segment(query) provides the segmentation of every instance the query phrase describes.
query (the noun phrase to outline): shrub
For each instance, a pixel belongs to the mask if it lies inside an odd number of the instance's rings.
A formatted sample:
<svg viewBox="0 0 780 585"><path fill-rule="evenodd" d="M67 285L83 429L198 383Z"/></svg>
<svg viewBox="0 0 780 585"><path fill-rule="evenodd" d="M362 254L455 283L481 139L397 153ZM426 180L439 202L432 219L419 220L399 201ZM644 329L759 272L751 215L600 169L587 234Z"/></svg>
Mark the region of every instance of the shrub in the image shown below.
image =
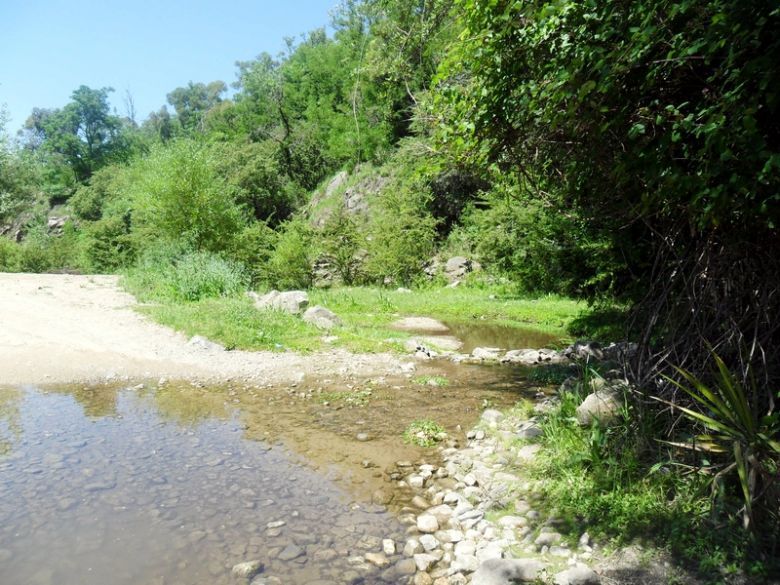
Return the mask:
<svg viewBox="0 0 780 585"><path fill-rule="evenodd" d="M342 283L349 286L361 279L362 265L361 252L364 248L365 238L355 218L344 210L343 206L328 218L323 228L318 235L318 246L324 258L332 266Z"/></svg>
<svg viewBox="0 0 780 585"><path fill-rule="evenodd" d="M13 272L18 270L18 259L20 251L19 245L3 237L0 237L0 271L5 272Z"/></svg>
<svg viewBox="0 0 780 585"><path fill-rule="evenodd" d="M195 252L183 256L176 265L169 281L172 296L177 300L194 301L203 298L217 297L233 295L247 289L248 279L242 266L224 259L212 253L204 252Z"/></svg>
<svg viewBox="0 0 780 585"><path fill-rule="evenodd" d="M420 185L408 184L390 186L381 192L375 200L376 208L368 226L367 257L365 268L368 278L381 284L389 280L395 283L409 285L421 274L425 263L433 254L436 231L436 221L427 209L431 194Z"/></svg>
<svg viewBox="0 0 780 585"><path fill-rule="evenodd" d="M85 232L84 253L86 263L91 271L104 272L112 272L131 264L135 257L136 249L130 234L129 215L123 217L113 216L104 218L89 226Z"/></svg>
<svg viewBox="0 0 780 585"><path fill-rule="evenodd" d="M215 158L207 148L192 141L183 140L166 147L160 146L152 150L149 156L139 163L138 176L132 188L135 209L134 228L142 241L161 239L171 241L180 241L191 249L217 252L229 248L233 238L245 224L244 211L235 203L236 190L217 174Z"/></svg>
<svg viewBox="0 0 780 585"><path fill-rule="evenodd" d="M145 252L138 263L127 273L126 284L131 291L143 300L192 301L212 297L229 296L246 289L249 279L243 267L237 263L226 260L220 256L209 252L194 252L186 249L179 243L168 243L154 246Z"/></svg>
<svg viewBox="0 0 780 585"><path fill-rule="evenodd" d="M312 264L313 260L312 233L310 228L303 220L298 219L290 221L283 225L275 247L268 261L266 277L270 285L285 290L310 287L313 281Z"/></svg>
<svg viewBox="0 0 780 585"><path fill-rule="evenodd" d="M266 278L268 262L272 255L277 239L277 233L273 230L263 221L256 221L245 227L234 238L228 251L230 258L244 265L248 273L252 284L257 284Z"/></svg>

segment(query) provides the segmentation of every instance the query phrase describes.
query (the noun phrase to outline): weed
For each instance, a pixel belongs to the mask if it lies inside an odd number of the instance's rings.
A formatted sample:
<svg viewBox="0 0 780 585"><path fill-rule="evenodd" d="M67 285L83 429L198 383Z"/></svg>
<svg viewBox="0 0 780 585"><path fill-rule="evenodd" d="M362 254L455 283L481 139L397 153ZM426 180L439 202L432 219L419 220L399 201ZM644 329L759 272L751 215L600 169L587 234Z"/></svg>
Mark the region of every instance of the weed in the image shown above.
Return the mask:
<svg viewBox="0 0 780 585"><path fill-rule="evenodd" d="M423 447L431 447L446 437L446 431L441 425L429 419L420 419L412 422L404 432L403 436L404 442L413 444Z"/></svg>
<svg viewBox="0 0 780 585"><path fill-rule="evenodd" d="M414 378L413 382L419 385L439 387L444 387L449 385L449 381L446 377L442 376L421 376Z"/></svg>
<svg viewBox="0 0 780 585"><path fill-rule="evenodd" d="M337 391L323 392L318 395L318 398L321 403L339 402L351 406L363 407L368 405L373 394L371 390L365 389L364 390L352 391L347 390L343 391Z"/></svg>

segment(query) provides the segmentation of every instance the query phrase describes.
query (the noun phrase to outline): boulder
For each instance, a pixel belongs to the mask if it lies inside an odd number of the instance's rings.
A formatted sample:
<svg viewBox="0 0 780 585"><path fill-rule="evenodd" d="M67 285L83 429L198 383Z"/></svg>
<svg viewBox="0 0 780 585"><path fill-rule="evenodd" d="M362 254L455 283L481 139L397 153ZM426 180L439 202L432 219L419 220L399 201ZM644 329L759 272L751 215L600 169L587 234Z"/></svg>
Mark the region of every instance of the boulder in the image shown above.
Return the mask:
<svg viewBox="0 0 780 585"><path fill-rule="evenodd" d="M584 426L588 426L595 420L599 420L601 423L608 424L614 421L618 416L623 404L623 398L621 394L610 387L597 391L588 395L576 410L576 416L580 425Z"/></svg>
<svg viewBox="0 0 780 585"><path fill-rule="evenodd" d="M335 327L343 325L343 323L337 315L331 311L321 306L315 306L307 309L304 313L302 319L306 322L312 324L317 327L323 329L331 329Z"/></svg>
<svg viewBox="0 0 780 585"><path fill-rule="evenodd" d="M445 277L450 281L454 281L462 278L472 271L477 271L481 268L478 263L468 258L461 256L457 256L448 259L445 265L444 270Z"/></svg>
<svg viewBox="0 0 780 585"><path fill-rule="evenodd" d="M564 364L569 362L569 358L564 354L551 349L541 348L543 349L517 349L506 352L501 361L507 363L514 363L527 366L555 364Z"/></svg>
<svg viewBox="0 0 780 585"><path fill-rule="evenodd" d="M603 360L604 356L600 344L596 342L588 342L578 341L565 349L563 353L570 358Z"/></svg>
<svg viewBox="0 0 780 585"><path fill-rule="evenodd" d="M309 301L306 291L291 291L281 292L273 290L261 297L255 294L251 295L255 300L255 307L259 309L271 309L286 312L292 314L300 314L308 307Z"/></svg>
<svg viewBox="0 0 780 585"><path fill-rule="evenodd" d="M555 575L554 581L555 585L600 585L600 578L594 571L585 565L580 564L572 567Z"/></svg>
<svg viewBox="0 0 780 585"><path fill-rule="evenodd" d="M48 218L47 225L48 230L53 233L57 235L61 234L65 225L70 218L69 216L53 216Z"/></svg>
<svg viewBox="0 0 780 585"><path fill-rule="evenodd" d="M532 559L489 559L482 563L473 575L471 585L509 585L520 582L535 582L540 579L542 572L545 568L545 563Z"/></svg>
<svg viewBox="0 0 780 585"><path fill-rule="evenodd" d="M472 357L476 359L480 359L486 361L498 361L499 357L500 350L499 348L477 347L472 352Z"/></svg>

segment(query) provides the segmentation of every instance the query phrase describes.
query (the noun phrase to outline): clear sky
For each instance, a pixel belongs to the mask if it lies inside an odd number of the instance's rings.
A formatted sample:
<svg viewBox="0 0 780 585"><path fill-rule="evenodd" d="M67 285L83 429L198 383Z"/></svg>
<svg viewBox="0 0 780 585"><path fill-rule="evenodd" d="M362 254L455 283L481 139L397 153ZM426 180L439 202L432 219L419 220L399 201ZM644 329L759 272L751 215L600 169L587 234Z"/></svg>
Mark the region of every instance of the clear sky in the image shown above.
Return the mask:
<svg viewBox="0 0 780 585"><path fill-rule="evenodd" d="M339 4L338 0L124 0L0 0L0 106L5 104L11 119L7 129L11 134L19 129L34 107L59 108L67 103L73 90L83 84L94 88L113 87L112 104L119 114L126 115L125 98L127 90L132 94L138 122L165 103L168 91L191 82L207 82L219 79L229 84L236 80L235 61L252 59L264 50L275 55L284 48L284 37L299 35L330 23L329 11Z"/></svg>

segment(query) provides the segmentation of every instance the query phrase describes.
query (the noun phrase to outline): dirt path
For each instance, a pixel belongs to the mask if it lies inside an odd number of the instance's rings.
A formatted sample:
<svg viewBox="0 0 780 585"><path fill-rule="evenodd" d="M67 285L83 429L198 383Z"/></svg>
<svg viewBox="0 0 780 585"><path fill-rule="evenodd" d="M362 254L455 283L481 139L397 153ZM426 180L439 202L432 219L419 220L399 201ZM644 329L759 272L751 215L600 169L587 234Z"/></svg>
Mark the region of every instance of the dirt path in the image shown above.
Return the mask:
<svg viewBox="0 0 780 585"><path fill-rule="evenodd" d="M305 356L289 353L208 350L190 345L184 336L150 321L133 310L135 298L119 289L116 276L41 275L0 273L0 384L34 384L105 380L109 378L153 378L162 377L209 381L241 378L257 384L275 384L301 380L304 376L331 377L373 376L399 372L400 364L396 357L387 354L355 355L339 350Z"/></svg>

